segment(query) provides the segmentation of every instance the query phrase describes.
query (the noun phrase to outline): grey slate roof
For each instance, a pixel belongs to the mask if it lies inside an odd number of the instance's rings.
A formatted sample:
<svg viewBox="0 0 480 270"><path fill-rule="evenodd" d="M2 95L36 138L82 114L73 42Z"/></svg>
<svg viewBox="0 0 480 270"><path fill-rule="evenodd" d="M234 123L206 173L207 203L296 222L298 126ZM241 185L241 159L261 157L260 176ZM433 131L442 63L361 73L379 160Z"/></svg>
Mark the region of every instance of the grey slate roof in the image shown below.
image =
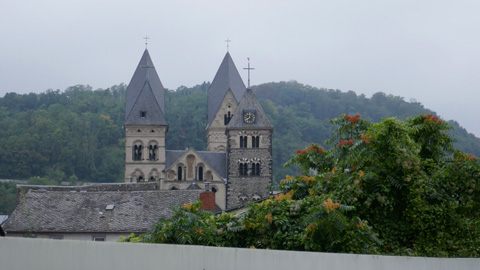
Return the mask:
<svg viewBox="0 0 480 270"><path fill-rule="evenodd" d="M273 129L272 125L256 97L251 89L247 89L240 102L231 120L227 126L227 128L242 128L246 127L251 128L264 128ZM256 120L253 124L248 124L244 123L243 118L243 110L256 110Z"/></svg>
<svg viewBox="0 0 480 270"><path fill-rule="evenodd" d="M229 52L227 52L207 92L208 93L207 106L207 127L211 124L228 90L232 91L237 103L238 103L244 93L246 88L230 55Z"/></svg>
<svg viewBox="0 0 480 270"><path fill-rule="evenodd" d="M227 178L227 160L226 153L224 152L197 151L193 149L206 163L210 166L223 178ZM166 163L165 168L167 169L171 167L180 157L188 151L188 150L166 150Z"/></svg>
<svg viewBox="0 0 480 270"><path fill-rule="evenodd" d="M199 195L203 190L153 190L149 191L139 190L103 191L87 191L78 186L76 192L70 188L63 191L58 188L52 190L44 189L23 189L24 196L5 224L4 228L8 232L26 232L30 231L41 232L142 232L149 231L158 219L170 217L173 213L170 208L199 200ZM114 205L113 211L104 209L110 204Z"/></svg>
<svg viewBox="0 0 480 270"><path fill-rule="evenodd" d="M152 106L152 105L159 106L159 110L162 112L161 117L164 121L165 103L165 90L159 78L149 54L148 50L145 50L140 61L128 86L126 92L126 115L125 119L127 122L135 103L142 107ZM154 98L157 104L152 103L145 103L149 98ZM138 98L141 93L151 95L147 98ZM147 115L152 110L152 108L147 108ZM145 88L149 88L151 90L144 91ZM145 85L148 81L148 87ZM161 121L157 119L156 122Z"/></svg>
<svg viewBox="0 0 480 270"><path fill-rule="evenodd" d="M163 113L159 105L157 100L155 99L154 92L150 85L149 81L145 81L144 85L141 90L134 105L126 119L124 123L126 125L168 125L165 118ZM142 117L141 113L143 110L145 113L145 117Z"/></svg>

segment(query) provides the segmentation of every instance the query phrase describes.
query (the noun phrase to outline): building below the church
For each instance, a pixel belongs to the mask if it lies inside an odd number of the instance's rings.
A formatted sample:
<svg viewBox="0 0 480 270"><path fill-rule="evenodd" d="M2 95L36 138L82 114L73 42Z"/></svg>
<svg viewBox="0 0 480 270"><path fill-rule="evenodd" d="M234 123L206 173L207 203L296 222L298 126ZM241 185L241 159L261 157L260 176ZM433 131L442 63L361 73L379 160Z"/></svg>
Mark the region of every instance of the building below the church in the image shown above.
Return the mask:
<svg viewBox="0 0 480 270"><path fill-rule="evenodd" d="M206 137L207 141L207 151L198 151L192 148L184 150L166 150L167 122L165 116L165 92L148 52L146 49L126 90L126 113L124 125L126 138L125 183L95 185L76 187L38 186L18 186L17 197L18 205L4 226L8 236L101 241L117 241L121 236L148 232L159 218L169 218L172 214L172 207L203 200L203 209L217 213L239 207L248 202L256 201L269 196L268 186L272 184L272 141L273 127L251 89L246 88L228 52L225 56L208 90Z"/></svg>
<svg viewBox="0 0 480 270"><path fill-rule="evenodd" d="M214 202L214 195L212 191L196 190L159 190L158 183L126 184L103 184L73 187L65 186L36 186L18 185L18 204L14 211L5 224L5 229L8 237L30 237L52 239L99 241L118 241L120 236L127 236L133 233L138 234L148 232L160 218L168 218L173 214L172 207L178 206L201 200L200 194L207 195L207 200L203 203L208 206L208 195ZM205 210L219 211L219 209L211 208Z"/></svg>

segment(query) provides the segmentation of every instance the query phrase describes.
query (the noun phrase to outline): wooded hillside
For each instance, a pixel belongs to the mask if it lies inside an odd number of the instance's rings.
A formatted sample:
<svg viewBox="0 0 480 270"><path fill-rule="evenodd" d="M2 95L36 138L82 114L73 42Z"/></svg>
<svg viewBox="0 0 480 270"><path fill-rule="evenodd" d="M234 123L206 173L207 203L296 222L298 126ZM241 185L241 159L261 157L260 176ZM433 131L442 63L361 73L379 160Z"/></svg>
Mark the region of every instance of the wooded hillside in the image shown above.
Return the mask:
<svg viewBox="0 0 480 270"><path fill-rule="evenodd" d="M125 106L125 85L120 85L105 89L94 90L88 86L79 85L68 88L64 91L50 90L40 94L31 93L22 95L9 93L0 99L0 170L0 178L15 179L30 179L31 183L48 183L53 184L68 181L72 183L85 182L123 182L124 164L124 148L125 138L122 125L124 120ZM354 115L361 114L363 119L378 122L383 118L397 116L401 119L425 113L435 113L425 108L419 103L406 102L400 97L377 93L370 98L357 94L353 91L343 92L339 90L316 88L292 81L264 84L253 87L254 91L275 128L273 144L274 168L274 178L277 182L288 174L296 174L295 168L282 166L295 154L295 150L304 148L309 143L318 143L322 145L327 138L331 136L332 128L329 121L343 113ZM175 91L166 91L166 117L169 124L169 130L167 134L167 149L184 149L191 146L200 151L206 149L205 126L208 82L191 88L180 87ZM456 147L466 152L480 156L480 140L460 127L458 122L449 122L455 129L451 134L458 140ZM13 211L12 206L0 209L0 214ZM1 190L12 190L6 187Z"/></svg>

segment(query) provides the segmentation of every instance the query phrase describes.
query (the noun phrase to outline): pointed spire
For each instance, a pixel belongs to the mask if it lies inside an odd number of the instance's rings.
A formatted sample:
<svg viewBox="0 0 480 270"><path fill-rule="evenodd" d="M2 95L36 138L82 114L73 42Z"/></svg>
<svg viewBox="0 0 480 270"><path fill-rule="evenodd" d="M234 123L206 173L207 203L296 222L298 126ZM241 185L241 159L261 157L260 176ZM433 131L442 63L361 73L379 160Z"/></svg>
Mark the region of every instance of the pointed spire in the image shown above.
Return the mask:
<svg viewBox="0 0 480 270"><path fill-rule="evenodd" d="M156 99L152 88L148 80L146 80L132 108L129 113L126 117L124 124L127 125L168 125L165 118L163 113Z"/></svg>
<svg viewBox="0 0 480 270"><path fill-rule="evenodd" d="M220 106L228 91L231 90L237 102L239 102L241 98L244 93L246 88L234 63L228 51L227 52L208 90L208 105L207 111L208 117L207 122L207 126L209 126L213 120Z"/></svg>
<svg viewBox="0 0 480 270"><path fill-rule="evenodd" d="M269 120L258 100L251 89L246 89L245 93L240 101L236 110L233 115L231 120L227 126L227 128L246 128L244 127L253 128L262 128L273 129L273 126ZM244 111L255 112L255 122L250 124L245 123L243 119Z"/></svg>
<svg viewBox="0 0 480 270"><path fill-rule="evenodd" d="M141 107L146 110L149 115L154 116L148 111L157 111L162 115L157 117L156 122L161 121L166 123L164 115L165 109L165 90L159 78L147 49L145 49L141 59L127 88L126 93L126 113L125 124L138 124L131 121L137 117L129 118L132 114L132 110L135 106L137 109ZM143 108L146 103L159 108ZM149 102L149 98L154 100L150 101Z"/></svg>

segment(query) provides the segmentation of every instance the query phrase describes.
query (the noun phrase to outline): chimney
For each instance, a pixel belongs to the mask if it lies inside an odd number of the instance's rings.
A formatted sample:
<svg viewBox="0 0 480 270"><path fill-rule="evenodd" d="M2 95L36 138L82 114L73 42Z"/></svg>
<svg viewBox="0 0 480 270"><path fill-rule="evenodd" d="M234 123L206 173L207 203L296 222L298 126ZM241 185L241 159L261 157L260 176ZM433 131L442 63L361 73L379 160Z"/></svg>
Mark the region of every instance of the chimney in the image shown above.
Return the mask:
<svg viewBox="0 0 480 270"><path fill-rule="evenodd" d="M216 208L215 197L215 193L210 190L209 185L210 184L209 182L205 182L205 186L206 190L200 194L200 201L202 201L202 205L200 208L204 210L213 212Z"/></svg>

